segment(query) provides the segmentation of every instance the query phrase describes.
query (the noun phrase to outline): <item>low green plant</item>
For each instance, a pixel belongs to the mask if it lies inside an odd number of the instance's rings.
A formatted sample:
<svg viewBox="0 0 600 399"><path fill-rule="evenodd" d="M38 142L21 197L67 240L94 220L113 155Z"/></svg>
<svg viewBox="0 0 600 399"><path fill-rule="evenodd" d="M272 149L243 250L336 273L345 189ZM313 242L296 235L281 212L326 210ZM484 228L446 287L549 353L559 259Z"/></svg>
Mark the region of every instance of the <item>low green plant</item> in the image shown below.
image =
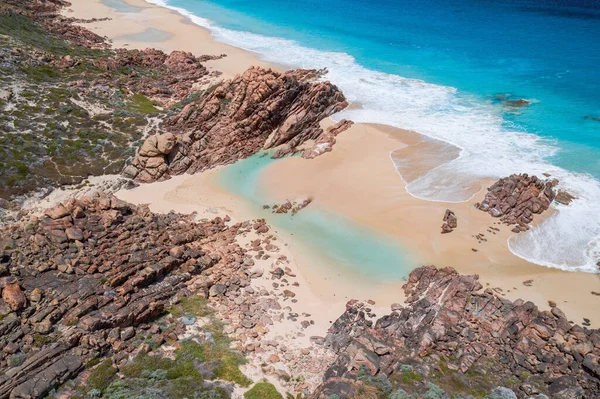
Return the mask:
<svg viewBox="0 0 600 399"><path fill-rule="evenodd" d="M251 389L244 393L244 399L283 399L282 395L279 393L273 384L266 382L259 382L254 385Z"/></svg>
<svg viewBox="0 0 600 399"><path fill-rule="evenodd" d="M186 314L190 314L199 317L204 317L213 313L208 307L206 298L199 296L195 295L193 296L185 297L180 300L178 304L173 305L166 310L170 313L177 317L183 316Z"/></svg>
<svg viewBox="0 0 600 399"><path fill-rule="evenodd" d="M131 96L131 102L130 107L132 111L136 111L143 114L152 114L160 112L156 107L154 102L144 95L140 93Z"/></svg>
<svg viewBox="0 0 600 399"><path fill-rule="evenodd" d="M100 363L91 371L90 375L86 381L87 386L93 390L98 390L102 392L108 387L115 377L117 372L116 368L112 364L112 359L106 359Z"/></svg>

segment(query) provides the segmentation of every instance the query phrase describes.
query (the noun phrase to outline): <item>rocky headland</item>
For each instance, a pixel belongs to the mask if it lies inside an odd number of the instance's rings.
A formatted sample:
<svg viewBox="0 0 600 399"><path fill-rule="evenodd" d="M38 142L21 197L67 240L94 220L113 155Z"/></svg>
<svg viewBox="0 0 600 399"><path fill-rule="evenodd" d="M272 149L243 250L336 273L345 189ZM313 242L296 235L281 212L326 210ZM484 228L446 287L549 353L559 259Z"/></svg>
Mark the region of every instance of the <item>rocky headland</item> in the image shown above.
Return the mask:
<svg viewBox="0 0 600 399"><path fill-rule="evenodd" d="M309 70L296 70L281 74L277 72L260 68L251 68L242 74L229 81L221 82L200 93L199 97L171 110L173 114L164 120L164 126L168 133L150 137L141 147L132 163L125 168L124 175L140 182L149 182L163 180L174 175L200 172L218 165L228 164L247 157L262 149L278 148L274 156L279 157L296 151L297 147L309 140L318 140L324 132L318 123L328 116L344 108L347 104L341 91L328 82L315 82L321 71ZM328 130L329 143L336 134Z"/></svg>
<svg viewBox="0 0 600 399"><path fill-rule="evenodd" d="M513 175L501 179L489 188L484 200L480 203L476 204L477 208L492 215L493 217L498 218L504 223L510 226L514 226L512 231L518 233L529 229L529 224L533 221L534 215L541 214L549 208L551 203L555 200L556 194L553 188L558 182L540 179L536 176L528 176L527 174Z"/></svg>

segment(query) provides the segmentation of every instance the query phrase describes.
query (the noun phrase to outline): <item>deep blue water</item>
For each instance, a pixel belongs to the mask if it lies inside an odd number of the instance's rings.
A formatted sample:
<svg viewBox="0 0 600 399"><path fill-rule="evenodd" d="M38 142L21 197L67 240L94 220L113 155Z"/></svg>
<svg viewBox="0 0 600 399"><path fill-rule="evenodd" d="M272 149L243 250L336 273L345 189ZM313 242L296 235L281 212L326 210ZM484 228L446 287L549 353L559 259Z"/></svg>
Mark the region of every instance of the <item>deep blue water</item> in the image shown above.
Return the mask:
<svg viewBox="0 0 600 399"><path fill-rule="evenodd" d="M310 0L296 1L274 0L151 0L156 3L178 8L199 24L211 29L216 39L260 54L263 58L295 67L329 68L328 79L341 87L348 98L360 102L364 109L344 111L341 116L360 122L378 122L416 130L426 135L453 143L462 149L461 158L439 167L406 187L412 194L426 199L456 201L467 200L460 187L483 177L498 177L517 172L550 173L561 180L561 187L575 193L579 199L569 207L558 206L556 215L531 233L510 241L511 250L523 257L549 266L595 271L600 255L600 214L594 209L600 200L600 120L600 75L600 2L593 0L479 0ZM529 100L531 105L519 108L508 106L501 98Z"/></svg>

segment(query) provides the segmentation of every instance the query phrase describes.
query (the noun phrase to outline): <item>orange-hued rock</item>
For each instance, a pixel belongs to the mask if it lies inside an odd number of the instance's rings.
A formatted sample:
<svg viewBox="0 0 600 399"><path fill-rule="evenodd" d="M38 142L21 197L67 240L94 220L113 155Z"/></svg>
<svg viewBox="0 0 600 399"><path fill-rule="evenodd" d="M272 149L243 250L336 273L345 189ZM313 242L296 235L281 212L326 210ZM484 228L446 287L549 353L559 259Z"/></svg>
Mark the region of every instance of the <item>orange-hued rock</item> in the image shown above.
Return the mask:
<svg viewBox="0 0 600 399"><path fill-rule="evenodd" d="M18 284L10 284L6 286L2 290L2 299L13 311L17 311L23 309L27 304L27 300L25 295Z"/></svg>
<svg viewBox="0 0 600 399"><path fill-rule="evenodd" d="M155 151L156 145L165 135L151 136L144 143L133 162L125 168L124 175L142 182L161 180L186 172L193 173L248 157L260 150L280 147L274 156L282 156L296 151L297 147L308 140L318 140L324 132L318 124L324 118L345 108L347 104L344 96L338 88L330 83L314 80L322 72L313 70L296 70L282 73L257 67L253 67L230 80L222 82L208 90L195 101L184 106L180 112L167 119L163 125L176 139L168 154ZM350 125L346 122L335 130L328 133L331 138ZM165 163L157 162L153 158L165 159Z"/></svg>

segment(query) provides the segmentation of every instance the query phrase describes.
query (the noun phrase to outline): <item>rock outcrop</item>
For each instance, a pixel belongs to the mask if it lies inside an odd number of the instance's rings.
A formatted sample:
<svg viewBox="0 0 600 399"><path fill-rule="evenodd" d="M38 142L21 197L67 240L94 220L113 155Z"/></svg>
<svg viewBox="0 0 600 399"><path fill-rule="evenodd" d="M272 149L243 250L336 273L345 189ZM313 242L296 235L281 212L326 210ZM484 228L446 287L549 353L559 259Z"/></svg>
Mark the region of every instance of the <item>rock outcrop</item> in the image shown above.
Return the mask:
<svg viewBox="0 0 600 399"><path fill-rule="evenodd" d="M444 216L443 221L444 222L441 228L441 232L442 234L446 234L452 232L456 227L457 229L457 218L453 211L449 209L447 209Z"/></svg>
<svg viewBox="0 0 600 399"><path fill-rule="evenodd" d="M361 382L370 381L382 389L390 391L396 389L400 381L403 390L420 394L441 386L451 394L476 393L480 398L497 386L508 387L520 398L543 394L556 398L591 398L600 396L600 332L571 324L562 312L556 306L550 311L540 311L533 303L520 300L513 302L496 295L492 289L483 290L477 275L461 276L452 268L437 269L433 265L414 269L403 288L407 298L405 307L382 317L374 323L367 318L368 306L354 301L348 303L346 312L331 327L324 343L338 352L338 358L325 375L324 382L313 397L326 398L334 394L341 398L350 398L357 394Z"/></svg>
<svg viewBox="0 0 600 399"><path fill-rule="evenodd" d="M507 225L515 225L513 232L525 231L529 229L528 224L532 222L534 214L541 214L549 208L556 195L553 188L554 184L553 182L540 179L535 176L529 176L526 174L515 174L501 179L488 189L488 192L481 203L476 204L477 208L488 213L494 217L499 218Z"/></svg>
<svg viewBox="0 0 600 399"><path fill-rule="evenodd" d="M0 254L0 349L0 398L37 398L80 373L90 360L112 353L115 362L127 361L129 354L137 348L132 338L139 332L147 333L153 320L164 312L171 303L186 293L187 284L194 277L221 261L221 254L212 243L218 241L226 248L233 240L235 229L228 229L220 218L204 223L195 223L188 217L176 214L156 215L143 206L137 207L106 195L67 201L46 212L45 216L30 223L15 225L0 231L1 237L10 237ZM155 340L164 341L163 337L155 331ZM208 282L204 284L208 290L212 284Z"/></svg>
<svg viewBox="0 0 600 399"><path fill-rule="evenodd" d="M195 57L192 53L181 51L174 51L168 54L156 49L149 48L144 50L136 50L120 49L116 50L114 55L93 60L92 64L99 69L108 72L122 70L130 70L128 75L117 75L117 79L113 84L124 88L130 92L136 94L140 93L158 102L163 106L169 106L188 97L194 87L209 83L208 71L201 63L200 57ZM142 74L134 69L141 68L146 72L151 71L151 73ZM205 56L202 59L211 59Z"/></svg>
<svg viewBox="0 0 600 399"><path fill-rule="evenodd" d="M281 73L256 67L252 67L234 79L222 82L205 91L200 97L188 103L178 112L165 120L164 127L176 137L176 144L169 152L150 157L141 152L124 171L124 175L142 182L163 180L175 175L198 172L223 164L227 164L247 157L262 149L268 149L284 145L285 150L278 150L277 157L293 151L307 140L318 139L323 132L319 124L322 119L344 108L347 104L341 91L329 82L318 82L313 80L319 71L298 70Z"/></svg>
<svg viewBox="0 0 600 399"><path fill-rule="evenodd" d="M292 201L288 200L282 204L276 204L271 207L267 205L263 207L266 209L271 208L273 213L280 214L285 214L290 213L293 215L297 214L301 210L305 208L312 202L312 198L307 198L305 199L296 201L296 200Z"/></svg>

